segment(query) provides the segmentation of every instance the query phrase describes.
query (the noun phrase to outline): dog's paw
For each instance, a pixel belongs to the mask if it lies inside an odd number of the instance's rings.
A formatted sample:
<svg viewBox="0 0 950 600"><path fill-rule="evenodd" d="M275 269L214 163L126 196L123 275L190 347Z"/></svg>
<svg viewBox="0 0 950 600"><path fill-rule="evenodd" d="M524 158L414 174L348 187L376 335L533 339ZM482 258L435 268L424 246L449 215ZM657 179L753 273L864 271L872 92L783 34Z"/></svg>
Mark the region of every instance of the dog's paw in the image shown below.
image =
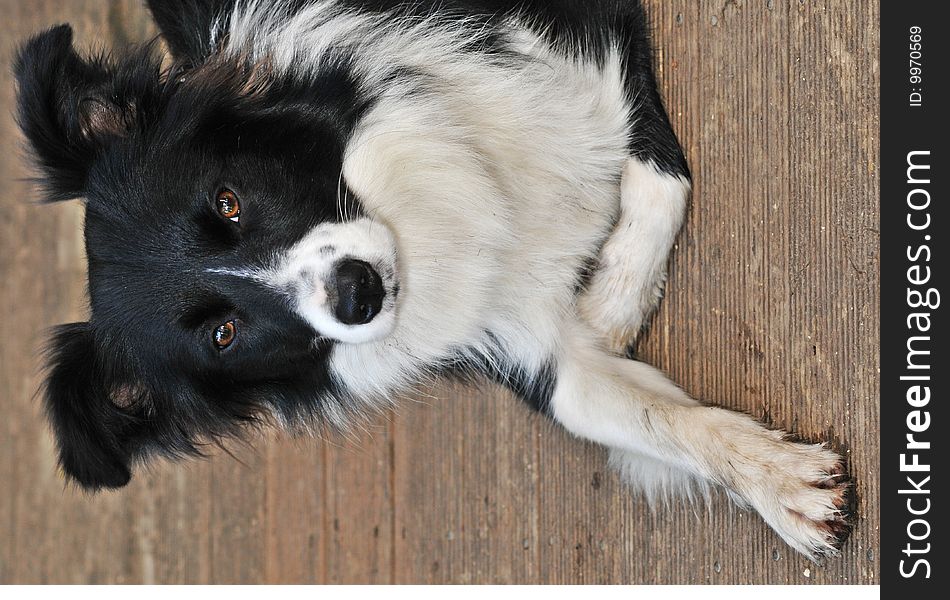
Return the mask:
<svg viewBox="0 0 950 600"><path fill-rule="evenodd" d="M852 484L840 456L822 446L796 443L781 439L773 439L767 457L757 467L737 469L740 474L730 487L739 498L760 513L763 518L788 544L812 560L816 560L822 556L836 556L851 532Z"/></svg>

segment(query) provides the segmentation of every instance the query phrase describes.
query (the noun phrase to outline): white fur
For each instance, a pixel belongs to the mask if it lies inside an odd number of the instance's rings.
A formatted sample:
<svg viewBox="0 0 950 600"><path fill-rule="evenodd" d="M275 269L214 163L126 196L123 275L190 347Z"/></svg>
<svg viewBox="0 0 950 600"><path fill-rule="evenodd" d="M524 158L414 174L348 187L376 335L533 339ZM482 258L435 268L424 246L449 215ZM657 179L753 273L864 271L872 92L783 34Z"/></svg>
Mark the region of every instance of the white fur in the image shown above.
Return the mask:
<svg viewBox="0 0 950 600"><path fill-rule="evenodd" d="M379 231L391 232L399 269L400 294L383 337L334 329L317 293L299 301L300 310L317 328L350 343L334 345L330 370L357 401L388 402L395 392L423 380L448 360L507 361L497 367L503 374L514 365L531 374L556 363L557 382L550 407L554 418L575 434L611 447L611 463L632 483L649 494L706 494L710 484L723 485L741 501L753 507L794 547L809 556L832 550L827 525L839 519L841 487L821 488L841 459L818 446L794 444L743 415L700 405L653 368L613 354L633 339L661 296L667 255L682 221L689 188L686 180L660 173L654 165L631 158L627 150L636 111L624 90L620 51L610 52L600 64L582 61L563 49L549 47L528 27L512 19L507 40L517 59L498 60L467 48L480 34L425 19L406 20L346 12L332 2L317 3L292 16L267 14L264 6L250 2L231 18L227 51L269 61L278 70L301 78L338 59L343 51L358 58L359 86L382 94L352 136L346 149L342 175ZM273 281L299 281L300 272L323 273L324 264L313 253L327 235L339 244L358 231L343 228L315 234L290 251ZM585 262L593 258L611 231L589 291L577 304L575 281ZM390 243L381 237L365 243L378 250Z"/></svg>
<svg viewBox="0 0 950 600"><path fill-rule="evenodd" d="M666 276L666 262L676 236L683 223L690 186L685 177L663 174L652 164L631 157L625 165L621 189L621 215L613 233L603 247L598 266L586 293L579 299L578 310L585 320L598 331L609 348L621 354L636 339L646 319L655 308L661 298Z"/></svg>

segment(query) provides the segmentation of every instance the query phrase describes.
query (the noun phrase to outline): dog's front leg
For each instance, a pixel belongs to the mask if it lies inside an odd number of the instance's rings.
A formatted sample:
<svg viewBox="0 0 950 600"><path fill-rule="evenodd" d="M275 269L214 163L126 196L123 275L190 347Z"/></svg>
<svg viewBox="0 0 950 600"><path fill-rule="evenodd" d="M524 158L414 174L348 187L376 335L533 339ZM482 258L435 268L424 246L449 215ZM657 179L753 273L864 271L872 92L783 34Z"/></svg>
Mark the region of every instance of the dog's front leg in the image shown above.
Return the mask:
<svg viewBox="0 0 950 600"><path fill-rule="evenodd" d="M783 432L770 430L748 416L696 402L658 371L645 363L620 358L601 348L595 333L581 322L574 322L562 341L556 372L556 381L548 407L551 415L573 434L611 447L613 462L631 483L649 492L665 487L674 492L704 487L708 483L724 486L736 500L757 510L788 544L808 556L834 553L849 533L846 511L848 486L841 458L821 445L800 444L786 440Z"/></svg>
<svg viewBox="0 0 950 600"><path fill-rule="evenodd" d="M622 354L637 342L640 333L661 298L666 277L668 257L685 217L690 185L686 174L663 173L652 163L630 158L624 167L621 183L620 213L615 227L601 250L597 267L585 292L578 300L578 312L600 336L610 350Z"/></svg>

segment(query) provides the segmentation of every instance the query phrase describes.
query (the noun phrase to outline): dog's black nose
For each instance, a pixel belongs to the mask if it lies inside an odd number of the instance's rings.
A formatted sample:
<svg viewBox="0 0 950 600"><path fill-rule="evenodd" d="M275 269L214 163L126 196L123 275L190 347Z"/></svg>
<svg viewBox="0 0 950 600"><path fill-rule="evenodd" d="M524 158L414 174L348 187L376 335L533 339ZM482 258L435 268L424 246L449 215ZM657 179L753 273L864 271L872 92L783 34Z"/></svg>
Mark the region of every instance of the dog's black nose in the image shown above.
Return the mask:
<svg viewBox="0 0 950 600"><path fill-rule="evenodd" d="M348 259L340 262L336 268L336 278L337 304L335 310L335 315L340 322L349 325L356 325L368 323L380 312L385 293L380 276L370 265L363 261Z"/></svg>

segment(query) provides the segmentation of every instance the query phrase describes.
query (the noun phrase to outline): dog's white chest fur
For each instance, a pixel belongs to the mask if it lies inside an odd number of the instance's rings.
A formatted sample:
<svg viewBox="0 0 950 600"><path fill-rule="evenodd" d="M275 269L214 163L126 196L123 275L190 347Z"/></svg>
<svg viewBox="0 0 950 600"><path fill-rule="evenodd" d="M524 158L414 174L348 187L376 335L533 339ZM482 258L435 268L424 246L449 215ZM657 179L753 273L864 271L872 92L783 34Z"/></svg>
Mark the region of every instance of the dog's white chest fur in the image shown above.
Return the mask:
<svg viewBox="0 0 950 600"><path fill-rule="evenodd" d="M318 4L271 33L255 14L234 21L229 37L235 50L253 46L263 56L277 56L278 68L299 71L318 68L333 45L358 45L365 86L374 86L402 68L418 74L417 84L387 87L373 110L362 120L346 149L343 175L372 218L389 227L396 238L402 280L396 328L393 334L375 343L338 347L333 358L334 368L352 389L364 395L417 379L419 370L454 351L491 353L499 343L534 370L547 358L522 342L525 335L536 339L546 350L557 343L562 316L573 309L578 270L593 259L619 215L620 177L629 158L630 117L636 110L626 97L620 54L612 51L600 65L558 52L530 31L512 22L509 37L515 60L487 62L485 55L459 50L470 41L462 29L418 24L379 30L371 19L333 17L332 7Z"/></svg>

